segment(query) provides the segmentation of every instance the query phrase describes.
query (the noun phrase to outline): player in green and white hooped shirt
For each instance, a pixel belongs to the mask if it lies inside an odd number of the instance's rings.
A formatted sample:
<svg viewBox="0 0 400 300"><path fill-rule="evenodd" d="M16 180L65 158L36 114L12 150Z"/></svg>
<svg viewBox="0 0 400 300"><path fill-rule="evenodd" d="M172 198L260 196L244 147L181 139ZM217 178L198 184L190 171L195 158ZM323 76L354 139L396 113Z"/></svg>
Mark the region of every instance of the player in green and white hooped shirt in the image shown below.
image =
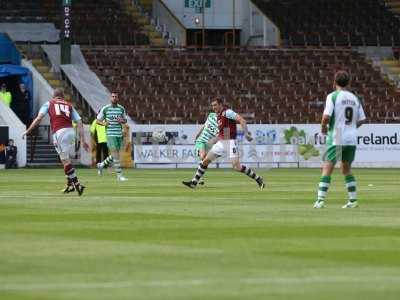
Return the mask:
<svg viewBox="0 0 400 300"><path fill-rule="evenodd" d="M101 176L102 170L112 164L113 164L116 172L118 181L126 181L127 179L122 174L120 159L120 150L123 145L123 124L127 123L126 113L124 107L118 104L118 94L114 92L111 95L111 104L104 106L100 111L97 117L98 124L106 126L107 144L109 149L111 153L103 162L97 164L98 171Z"/></svg>
<svg viewBox="0 0 400 300"><path fill-rule="evenodd" d="M219 130L217 120L217 114L213 112L209 113L206 122L202 125L195 138L195 152L197 157L201 162L205 158L213 143L214 138L218 135ZM200 181L199 184L204 184L204 181Z"/></svg>
<svg viewBox="0 0 400 300"><path fill-rule="evenodd" d="M325 108L322 119L321 128L322 134L328 134L327 139L327 150L324 156L324 161L321 178L318 189L317 200L314 205L314 208L324 208L326 196L331 180L331 175L338 160L341 161L341 169L342 173L345 177L345 182L349 198L348 203L342 208L354 208L358 206L356 188L356 180L351 171L351 165L354 160L355 156L357 141L357 128L363 124L366 119L365 114L359 99L352 93L347 90L350 81L350 77L348 73L344 71L338 71L335 75L335 83L336 91L328 95Z"/></svg>

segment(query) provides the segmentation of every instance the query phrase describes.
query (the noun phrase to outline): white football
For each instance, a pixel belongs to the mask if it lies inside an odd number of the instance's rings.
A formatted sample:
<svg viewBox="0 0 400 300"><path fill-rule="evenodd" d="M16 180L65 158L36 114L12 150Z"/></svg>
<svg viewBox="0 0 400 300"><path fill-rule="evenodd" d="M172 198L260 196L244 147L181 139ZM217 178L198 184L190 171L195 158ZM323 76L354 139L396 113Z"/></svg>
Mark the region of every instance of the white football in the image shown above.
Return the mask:
<svg viewBox="0 0 400 300"><path fill-rule="evenodd" d="M153 131L152 136L153 140L159 142L164 142L166 138L166 134L164 130L160 128L158 128Z"/></svg>

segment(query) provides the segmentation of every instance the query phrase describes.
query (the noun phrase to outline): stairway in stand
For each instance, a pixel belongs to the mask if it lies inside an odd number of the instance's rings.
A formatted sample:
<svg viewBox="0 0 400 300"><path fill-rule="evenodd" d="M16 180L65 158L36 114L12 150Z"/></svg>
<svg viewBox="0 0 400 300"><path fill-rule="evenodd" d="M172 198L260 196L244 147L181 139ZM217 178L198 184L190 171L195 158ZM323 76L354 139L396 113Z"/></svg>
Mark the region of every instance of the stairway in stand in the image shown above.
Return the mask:
<svg viewBox="0 0 400 300"><path fill-rule="evenodd" d="M385 0L386 6L395 14L400 15L400 0Z"/></svg>
<svg viewBox="0 0 400 300"><path fill-rule="evenodd" d="M27 137L27 166L54 166L60 164L59 160L58 155L51 141L47 138L40 136L34 136L32 135Z"/></svg>
<svg viewBox="0 0 400 300"><path fill-rule="evenodd" d="M150 41L150 45L154 47L163 47L167 45L166 40L162 36L162 35L151 22L152 1L142 0L137 2L137 4L130 1L126 0L125 5L127 11L138 23L142 25Z"/></svg>

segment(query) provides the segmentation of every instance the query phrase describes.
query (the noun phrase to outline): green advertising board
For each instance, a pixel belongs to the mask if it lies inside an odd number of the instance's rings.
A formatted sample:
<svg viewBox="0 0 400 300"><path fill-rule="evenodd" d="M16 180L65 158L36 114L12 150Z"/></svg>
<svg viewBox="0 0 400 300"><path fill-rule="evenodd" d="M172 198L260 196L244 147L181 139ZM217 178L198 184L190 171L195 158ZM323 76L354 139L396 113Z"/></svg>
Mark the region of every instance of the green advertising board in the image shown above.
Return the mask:
<svg viewBox="0 0 400 300"><path fill-rule="evenodd" d="M212 7L211 6L211 0L185 0L185 8L194 8L196 13L201 13L203 7L208 8Z"/></svg>

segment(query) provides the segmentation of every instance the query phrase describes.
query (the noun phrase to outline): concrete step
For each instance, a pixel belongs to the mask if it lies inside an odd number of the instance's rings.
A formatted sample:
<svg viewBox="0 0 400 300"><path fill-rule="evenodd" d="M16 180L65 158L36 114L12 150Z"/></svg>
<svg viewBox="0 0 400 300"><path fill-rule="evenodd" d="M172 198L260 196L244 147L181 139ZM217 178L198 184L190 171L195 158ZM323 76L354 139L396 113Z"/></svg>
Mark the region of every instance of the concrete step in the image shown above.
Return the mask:
<svg viewBox="0 0 400 300"><path fill-rule="evenodd" d="M36 147L34 151L34 153L47 154L57 155L57 152L56 152L54 147L48 148L50 147ZM32 151L28 150L26 151L29 153Z"/></svg>
<svg viewBox="0 0 400 300"><path fill-rule="evenodd" d="M397 75L400 74L400 66L395 66L397 67L389 67L390 71L395 74Z"/></svg>
<svg viewBox="0 0 400 300"><path fill-rule="evenodd" d="M57 152L56 152L54 147L50 148L44 147L37 147L33 150L35 155L37 153L42 154L46 154L57 155ZM31 154L31 152L30 147L28 150L27 148L27 153Z"/></svg>
<svg viewBox="0 0 400 300"><path fill-rule="evenodd" d="M142 18L142 16L139 11L131 11L130 13L132 16L133 17L136 19Z"/></svg>
<svg viewBox="0 0 400 300"><path fill-rule="evenodd" d="M395 66L399 65L399 62L396 60L384 60L383 59L382 64L389 67L391 66Z"/></svg>
<svg viewBox="0 0 400 300"><path fill-rule="evenodd" d="M153 25L149 24L150 25L145 25L143 26L144 30L149 32L150 31L155 30L155 27Z"/></svg>
<svg viewBox="0 0 400 300"><path fill-rule="evenodd" d="M42 156L34 156L33 159L33 161L37 160L38 161L46 161L46 160L50 162L53 161L57 162L59 161L58 156L48 156L50 157ZM30 157L27 158L30 159Z"/></svg>
<svg viewBox="0 0 400 300"><path fill-rule="evenodd" d="M30 160L30 157L27 157L27 161L32 162L37 162L54 163L58 163L61 161L57 158L59 157L33 157L33 160Z"/></svg>
<svg viewBox="0 0 400 300"><path fill-rule="evenodd" d="M35 149L35 153L34 151L33 156L35 158L39 157L43 158L49 158L58 159L58 156L57 152L54 151L54 149L51 151L41 150ZM31 154L30 151L28 153L27 151L28 157L30 157L32 153Z"/></svg>
<svg viewBox="0 0 400 300"><path fill-rule="evenodd" d="M47 81L52 80L56 80L56 78L55 78L53 73L49 72L44 72L46 73L41 73L42 75Z"/></svg>
<svg viewBox="0 0 400 300"><path fill-rule="evenodd" d="M149 22L148 18L144 17L141 17L137 19L137 23L141 24L142 25L148 25L150 24L150 20Z"/></svg>
<svg viewBox="0 0 400 300"><path fill-rule="evenodd" d="M37 143L47 143L48 145L52 144L51 141L48 140L46 136L46 138L44 137L37 137L35 141ZM34 142L34 138L31 138L31 137L27 139L27 144L32 143Z"/></svg>
<svg viewBox="0 0 400 300"><path fill-rule="evenodd" d="M32 59L31 61L34 66L35 64L35 67L40 66L45 66L44 62L40 59L34 58L36 59Z"/></svg>
<svg viewBox="0 0 400 300"><path fill-rule="evenodd" d="M58 166L62 167L62 166L61 162L49 161L27 161L27 166Z"/></svg>
<svg viewBox="0 0 400 300"><path fill-rule="evenodd" d="M152 38L151 41L150 40L152 46L161 47L166 46L166 41L162 38Z"/></svg>
<svg viewBox="0 0 400 300"><path fill-rule="evenodd" d="M388 5L387 6L394 8L396 8L400 7L400 1L396 0L388 0L390 1L386 1L384 2Z"/></svg>
<svg viewBox="0 0 400 300"><path fill-rule="evenodd" d="M60 162L54 163L56 162L27 162L27 166L35 167L44 166L61 166Z"/></svg>
<svg viewBox="0 0 400 300"><path fill-rule="evenodd" d="M150 31L148 34L149 38L152 39L157 39L161 38L162 40L162 38L161 34L157 31Z"/></svg>
<svg viewBox="0 0 400 300"><path fill-rule="evenodd" d="M46 145L40 145L36 144L34 148L33 148L31 144L27 144L27 152L36 151L44 151L51 152L55 151L55 150L54 146L50 147Z"/></svg>
<svg viewBox="0 0 400 300"><path fill-rule="evenodd" d="M50 85L54 88L61 88L62 86L62 84L60 80L56 79L49 79L48 81Z"/></svg>
<svg viewBox="0 0 400 300"><path fill-rule="evenodd" d="M43 74L45 73L49 73L50 71L49 67L47 66L37 66L36 68L39 72Z"/></svg>
<svg viewBox="0 0 400 300"><path fill-rule="evenodd" d="M150 11L152 10L152 0L140 0L140 4L145 10Z"/></svg>

